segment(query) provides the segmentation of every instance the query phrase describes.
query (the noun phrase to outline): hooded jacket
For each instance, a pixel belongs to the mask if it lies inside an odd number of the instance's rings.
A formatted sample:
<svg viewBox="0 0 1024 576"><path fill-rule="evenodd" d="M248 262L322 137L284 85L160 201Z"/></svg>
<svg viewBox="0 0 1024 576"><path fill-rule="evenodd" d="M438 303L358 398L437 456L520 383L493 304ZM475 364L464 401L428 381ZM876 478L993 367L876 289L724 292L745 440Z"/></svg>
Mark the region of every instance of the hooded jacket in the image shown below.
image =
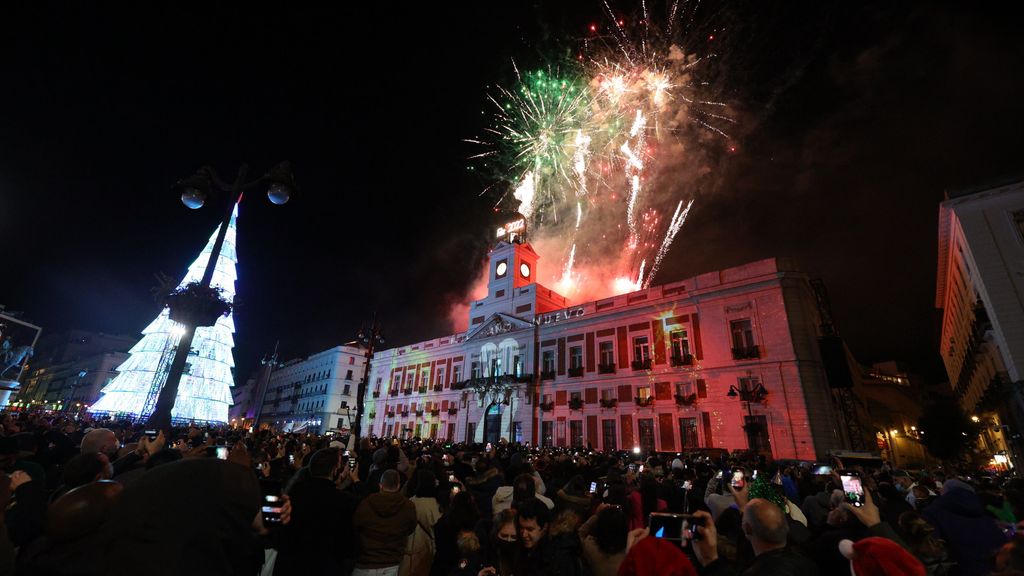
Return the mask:
<svg viewBox="0 0 1024 576"><path fill-rule="evenodd" d="M499 486L492 497L492 512L494 516L511 507L513 500L514 486ZM549 510L553 510L555 505L552 500L536 492L535 497L546 505Z"/></svg>
<svg viewBox="0 0 1024 576"><path fill-rule="evenodd" d="M992 569L991 560L995 551L1006 542L1006 538L991 517L987 515L980 499L972 490L963 488L953 488L938 498L921 513L923 518L936 528L936 537L945 540L952 557L958 562L960 573L966 576L978 576L989 573Z"/></svg>
<svg viewBox="0 0 1024 576"><path fill-rule="evenodd" d="M400 493L383 491L369 496L360 503L353 516L353 528L358 535L361 546L361 552L356 561L356 568L381 568L400 565L404 555L408 537L417 527L417 514L415 506L410 500Z"/></svg>

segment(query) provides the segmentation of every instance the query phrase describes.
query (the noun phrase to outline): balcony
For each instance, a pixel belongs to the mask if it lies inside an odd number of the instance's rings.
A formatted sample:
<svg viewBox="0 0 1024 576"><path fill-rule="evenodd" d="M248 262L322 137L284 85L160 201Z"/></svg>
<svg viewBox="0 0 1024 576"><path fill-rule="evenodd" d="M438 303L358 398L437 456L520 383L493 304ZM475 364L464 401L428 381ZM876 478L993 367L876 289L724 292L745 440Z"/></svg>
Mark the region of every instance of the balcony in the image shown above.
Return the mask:
<svg viewBox="0 0 1024 576"><path fill-rule="evenodd" d="M688 395L676 394L674 397L677 405L683 406L687 406L692 405L696 403L697 397L696 392Z"/></svg>
<svg viewBox="0 0 1024 576"><path fill-rule="evenodd" d="M541 371L540 375L541 381L548 380L554 380L556 375L554 371Z"/></svg>
<svg viewBox="0 0 1024 576"><path fill-rule="evenodd" d="M405 411L401 412L401 417L403 418L407 418L409 414L409 412L408 411Z"/></svg>
<svg viewBox="0 0 1024 576"><path fill-rule="evenodd" d="M599 401L602 408L614 408L617 406L618 400L615 398L603 398Z"/></svg>
<svg viewBox="0 0 1024 576"><path fill-rule="evenodd" d="M539 406L542 411L549 412L554 410L554 402L549 402L545 403L541 402Z"/></svg>
<svg viewBox="0 0 1024 576"><path fill-rule="evenodd" d="M412 391L412 388L407 388L403 390L403 394L406 395L411 395Z"/></svg>
<svg viewBox="0 0 1024 576"><path fill-rule="evenodd" d="M616 367L614 363L609 364L598 364L597 368L599 374L612 374L616 372Z"/></svg>
<svg viewBox="0 0 1024 576"><path fill-rule="evenodd" d="M390 411L385 415L389 418L393 418L395 417L395 413L394 411Z"/></svg>
<svg viewBox="0 0 1024 576"><path fill-rule="evenodd" d="M735 360L741 360L756 359L760 357L759 347L756 345L738 348L732 348L732 355Z"/></svg>
<svg viewBox="0 0 1024 576"><path fill-rule="evenodd" d="M389 391L389 396L391 397L395 397L398 395L398 391L397 389L393 389Z"/></svg>
<svg viewBox="0 0 1024 576"><path fill-rule="evenodd" d="M456 415L458 411L458 409L456 408L449 408L448 410L448 414L451 415Z"/></svg>
<svg viewBox="0 0 1024 576"><path fill-rule="evenodd" d="M463 380L457 380L452 382L451 386L451 390L460 390L464 389L467 385L469 381Z"/></svg>
<svg viewBox="0 0 1024 576"><path fill-rule="evenodd" d="M380 393L379 391L375 391L372 393L372 397L374 398L378 398L380 397Z"/></svg>
<svg viewBox="0 0 1024 576"><path fill-rule="evenodd" d="M632 361L631 365L632 369L636 371L645 370L651 370L651 358L645 359Z"/></svg>
<svg viewBox="0 0 1024 576"><path fill-rule="evenodd" d="M374 412L372 412L368 414L369 419L371 420L375 419L376 415L376 413Z"/></svg>
<svg viewBox="0 0 1024 576"><path fill-rule="evenodd" d="M433 387L433 391L437 392L441 392L443 390L443 386L440 384L435 384Z"/></svg>
<svg viewBox="0 0 1024 576"><path fill-rule="evenodd" d="M422 386L418 388L418 393L420 394L424 394L427 392L427 388L426 386Z"/></svg>
<svg viewBox="0 0 1024 576"><path fill-rule="evenodd" d="M568 370L568 377L582 377L584 374L584 366L578 366L576 367L570 367Z"/></svg>
<svg viewBox="0 0 1024 576"><path fill-rule="evenodd" d="M424 411L422 410L419 410L415 411L415 416L417 417L421 417L424 415Z"/></svg>
<svg viewBox="0 0 1024 576"><path fill-rule="evenodd" d="M430 415L434 417L436 417L440 415L440 409L435 408L430 411Z"/></svg>
<svg viewBox="0 0 1024 576"><path fill-rule="evenodd" d="M688 366L692 366L694 362L694 356L691 354L685 354L681 356L677 355L671 356L670 360L671 366L676 367Z"/></svg>
<svg viewBox="0 0 1024 576"><path fill-rule="evenodd" d="M642 398L638 396L634 398L635 404L639 407L647 407L653 405L654 397L649 395L647 398Z"/></svg>
<svg viewBox="0 0 1024 576"><path fill-rule="evenodd" d="M584 405L583 398L574 398L569 400L569 410L582 410Z"/></svg>

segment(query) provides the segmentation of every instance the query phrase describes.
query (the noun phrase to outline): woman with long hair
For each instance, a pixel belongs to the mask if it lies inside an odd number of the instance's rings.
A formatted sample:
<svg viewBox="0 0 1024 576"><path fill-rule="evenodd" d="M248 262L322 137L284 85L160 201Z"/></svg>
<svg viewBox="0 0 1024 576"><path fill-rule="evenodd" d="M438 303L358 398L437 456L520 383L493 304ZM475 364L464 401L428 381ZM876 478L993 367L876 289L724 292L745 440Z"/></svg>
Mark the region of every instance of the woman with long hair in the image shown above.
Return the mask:
<svg viewBox="0 0 1024 576"><path fill-rule="evenodd" d="M658 484L652 473L646 472L640 476L638 489L633 491L628 497L629 508L630 530L646 527L651 513L667 510L667 504L665 500L658 498Z"/></svg>

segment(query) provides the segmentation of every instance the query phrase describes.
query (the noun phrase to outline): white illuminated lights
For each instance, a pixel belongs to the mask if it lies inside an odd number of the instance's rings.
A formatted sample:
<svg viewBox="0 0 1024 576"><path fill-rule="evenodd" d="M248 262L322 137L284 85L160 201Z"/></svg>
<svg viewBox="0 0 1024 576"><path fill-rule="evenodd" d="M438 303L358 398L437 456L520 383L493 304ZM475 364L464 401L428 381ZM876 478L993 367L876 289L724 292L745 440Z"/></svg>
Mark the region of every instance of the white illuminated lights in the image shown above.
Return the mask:
<svg viewBox="0 0 1024 576"><path fill-rule="evenodd" d="M520 267L520 272L523 278L530 278L531 270L529 264L523 262Z"/></svg>
<svg viewBox="0 0 1024 576"><path fill-rule="evenodd" d="M502 277L506 275L507 269L507 263L503 261L498 263L496 269L496 273L498 277Z"/></svg>

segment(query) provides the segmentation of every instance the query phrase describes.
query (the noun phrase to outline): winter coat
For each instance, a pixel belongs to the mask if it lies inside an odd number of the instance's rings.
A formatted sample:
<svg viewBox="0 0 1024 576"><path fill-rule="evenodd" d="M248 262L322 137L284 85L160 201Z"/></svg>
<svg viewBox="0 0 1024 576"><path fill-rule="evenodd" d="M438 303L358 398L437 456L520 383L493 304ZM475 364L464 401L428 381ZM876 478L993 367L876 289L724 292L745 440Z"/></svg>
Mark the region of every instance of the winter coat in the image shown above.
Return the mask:
<svg viewBox="0 0 1024 576"><path fill-rule="evenodd" d="M415 505L417 524L412 534L408 537L404 556L399 572L400 576L426 576L430 573L436 549L434 527L441 516L440 510L436 499L431 497L424 498L414 497L409 500Z"/></svg>
<svg viewBox="0 0 1024 576"><path fill-rule="evenodd" d="M301 574L342 574L351 572L351 558L354 553L354 535L352 531L352 514L356 507L356 500L352 495L338 489L333 481L325 478L310 477L295 484L288 493L292 504L292 514L290 523L277 529L276 547L278 551L274 573L278 575Z"/></svg>
<svg viewBox="0 0 1024 576"><path fill-rule="evenodd" d="M369 569L399 566L404 556L408 536L417 528L417 513L415 505L401 493L380 491L365 498L356 509L353 519L353 526L361 545L361 551L356 560L356 567Z"/></svg>
<svg viewBox="0 0 1024 576"><path fill-rule="evenodd" d="M978 496L971 490L960 488L947 491L921 512L923 518L936 528L935 537L944 540L952 557L959 564L959 573L965 576L978 576L989 573L992 569L992 560L994 552L1006 542L1006 538L996 524L992 517L987 514Z"/></svg>
<svg viewBox="0 0 1024 576"><path fill-rule="evenodd" d="M648 519L644 514L642 496L639 490L633 492L629 495L629 499L631 506L631 510L629 516L629 530L647 527ZM658 497L656 512L664 512L667 508L667 503Z"/></svg>

